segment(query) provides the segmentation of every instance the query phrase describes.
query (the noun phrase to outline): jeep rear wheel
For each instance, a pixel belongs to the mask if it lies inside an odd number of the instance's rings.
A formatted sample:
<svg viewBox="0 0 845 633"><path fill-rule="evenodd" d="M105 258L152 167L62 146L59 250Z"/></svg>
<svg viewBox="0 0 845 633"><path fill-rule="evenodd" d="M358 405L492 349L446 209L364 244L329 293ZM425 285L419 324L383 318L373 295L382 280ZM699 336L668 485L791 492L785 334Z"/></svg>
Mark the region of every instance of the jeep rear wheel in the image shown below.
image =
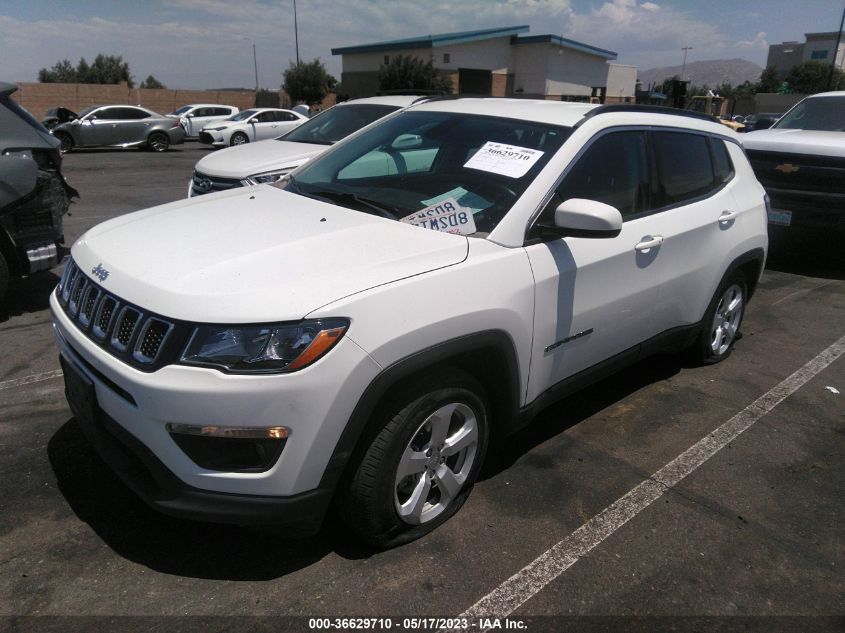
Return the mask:
<svg viewBox="0 0 845 633"><path fill-rule="evenodd" d="M384 549L412 541L432 531L459 510L468 496L481 467L489 439L489 415L483 388L474 378L459 369L449 369L425 377L382 409L384 424L363 452L340 496L340 511L345 521L364 541L377 548Z"/></svg>
<svg viewBox="0 0 845 633"><path fill-rule="evenodd" d="M692 350L696 360L703 364L712 364L720 362L729 356L735 342L739 337L739 330L742 320L747 299L747 285L745 275L741 272L735 272L721 283L712 300L705 315L702 330L697 341Z"/></svg>

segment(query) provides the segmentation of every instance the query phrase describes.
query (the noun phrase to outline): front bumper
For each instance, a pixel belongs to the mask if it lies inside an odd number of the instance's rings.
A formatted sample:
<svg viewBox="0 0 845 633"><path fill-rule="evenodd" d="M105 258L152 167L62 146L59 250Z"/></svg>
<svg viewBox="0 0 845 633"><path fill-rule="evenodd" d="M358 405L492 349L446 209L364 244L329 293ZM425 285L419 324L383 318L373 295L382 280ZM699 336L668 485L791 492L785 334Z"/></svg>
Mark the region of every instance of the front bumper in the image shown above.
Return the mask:
<svg viewBox="0 0 845 633"><path fill-rule="evenodd" d="M221 493L195 488L186 484L161 462L151 450L102 410L92 418L77 415L76 419L86 437L103 460L135 494L151 507L165 514L187 519L244 525L272 525L283 528L289 536L310 536L318 531L332 497L332 489L322 488L286 497ZM60 358L66 381L72 372L86 376L85 363L80 358L72 359L63 352Z"/></svg>
<svg viewBox="0 0 845 633"><path fill-rule="evenodd" d="M222 132L223 131L215 131L211 132L203 131L198 135L199 142L216 146L226 145L226 140Z"/></svg>
<svg viewBox="0 0 845 633"><path fill-rule="evenodd" d="M227 375L212 369L169 364L153 372L139 371L92 342L63 310L53 292L50 299L54 330L60 351L92 383L102 424L89 433L100 438L92 441L116 471L150 505L167 513L204 520L247 523L311 524L313 517L323 512L332 492L319 488L338 441L361 394L381 368L347 336L327 356L306 369L290 374L257 376ZM202 469L181 450L166 429L168 424L262 427L282 425L291 430L281 455L273 466L262 472L230 472ZM137 466L129 470L118 462L132 461Z"/></svg>
<svg viewBox="0 0 845 633"><path fill-rule="evenodd" d="M791 216L790 228L830 231L845 234L845 193L821 193L774 188L767 186L766 190L769 195L773 209L790 212Z"/></svg>

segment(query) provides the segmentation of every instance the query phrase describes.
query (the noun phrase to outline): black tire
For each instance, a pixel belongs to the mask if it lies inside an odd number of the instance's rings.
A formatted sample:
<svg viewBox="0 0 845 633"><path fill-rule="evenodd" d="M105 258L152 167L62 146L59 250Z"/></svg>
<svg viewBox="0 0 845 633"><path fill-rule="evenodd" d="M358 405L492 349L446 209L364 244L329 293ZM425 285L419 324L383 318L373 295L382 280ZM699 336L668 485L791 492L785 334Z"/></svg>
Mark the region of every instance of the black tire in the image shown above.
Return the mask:
<svg viewBox="0 0 845 633"><path fill-rule="evenodd" d="M158 132L153 132L148 138L147 146L151 151L158 152L165 152L169 148L170 140L166 133Z"/></svg>
<svg viewBox="0 0 845 633"><path fill-rule="evenodd" d="M487 399L482 386L472 376L458 369L442 368L413 381L413 386L401 391L379 410L383 424L355 459L339 488L338 507L344 522L365 542L377 549L386 549L415 540L431 532L457 512L466 500L482 466L490 435ZM405 457L411 451L427 460L425 469L398 480L400 464L412 464ZM463 435L472 439L472 427L476 429L474 445L468 443L457 452L451 452L463 443L454 440ZM434 444L435 423L446 430L444 444ZM450 414L435 418L434 412L451 409ZM419 506L420 511L418 519L408 509ZM452 485L460 483L451 493L447 491L446 480ZM406 518L400 517L400 506L404 499ZM415 497L412 491L426 491ZM414 505L414 498L423 500ZM428 433L428 444L423 440Z"/></svg>
<svg viewBox="0 0 845 633"><path fill-rule="evenodd" d="M748 298L746 277L740 270L728 276L719 286L710 303L705 314L700 335L690 351L693 361L706 365L718 363L730 356L734 343L741 337L739 332ZM730 310L730 304L738 299L740 303L735 310ZM718 331L721 324L722 332ZM718 313L721 319L716 319ZM729 319L724 318L729 313Z"/></svg>
<svg viewBox="0 0 845 633"><path fill-rule="evenodd" d="M63 153L67 153L71 151L74 146L74 142L71 136L64 132L59 132L55 134L56 138L61 142L60 151Z"/></svg>
<svg viewBox="0 0 845 633"><path fill-rule="evenodd" d="M234 146L249 143L249 139L247 135L242 132L235 132L230 139L230 146Z"/></svg>

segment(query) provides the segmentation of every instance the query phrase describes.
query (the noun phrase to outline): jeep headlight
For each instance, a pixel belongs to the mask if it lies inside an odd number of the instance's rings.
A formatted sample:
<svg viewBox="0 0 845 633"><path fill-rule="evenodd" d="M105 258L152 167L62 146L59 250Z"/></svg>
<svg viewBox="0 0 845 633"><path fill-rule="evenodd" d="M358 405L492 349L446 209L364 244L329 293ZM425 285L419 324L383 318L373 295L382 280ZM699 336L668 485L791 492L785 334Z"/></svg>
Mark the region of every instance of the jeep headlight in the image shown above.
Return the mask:
<svg viewBox="0 0 845 633"><path fill-rule="evenodd" d="M282 179L286 175L294 168L286 168L275 171L251 175L247 177L247 181L251 184L255 185L260 184L272 184Z"/></svg>
<svg viewBox="0 0 845 633"><path fill-rule="evenodd" d="M349 321L345 319L306 320L293 324L247 325L243 326L203 325L196 327L181 358L183 364L212 367L235 373L275 373L296 371L314 363L339 342L349 325Z"/></svg>

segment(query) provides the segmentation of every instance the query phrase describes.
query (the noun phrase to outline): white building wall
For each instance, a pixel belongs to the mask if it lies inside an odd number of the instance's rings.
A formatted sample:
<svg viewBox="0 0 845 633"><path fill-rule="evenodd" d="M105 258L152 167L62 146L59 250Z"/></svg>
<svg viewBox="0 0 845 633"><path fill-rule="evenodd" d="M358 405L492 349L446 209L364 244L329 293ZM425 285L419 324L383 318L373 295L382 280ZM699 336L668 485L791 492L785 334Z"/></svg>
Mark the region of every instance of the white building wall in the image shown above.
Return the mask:
<svg viewBox="0 0 845 633"><path fill-rule="evenodd" d="M342 54L342 72L378 71L383 64L385 56L403 55L416 57L424 61L431 60L436 68L447 71L462 68L489 70L495 73L507 73L510 65L510 37L503 37L474 42L429 48L386 51L373 53ZM449 54L449 63L444 62L444 54Z"/></svg>
<svg viewBox="0 0 845 633"><path fill-rule="evenodd" d="M606 59L551 44L544 44L545 52L548 58L548 78L546 82L546 94L553 95L590 95L593 87L601 87L606 86L608 75L608 65Z"/></svg>
<svg viewBox="0 0 845 633"><path fill-rule="evenodd" d="M512 52L514 80L513 86L515 94L536 95L544 95L546 91L546 83L548 63L548 48L546 44L539 44L535 45L518 45L512 46Z"/></svg>
<svg viewBox="0 0 845 633"><path fill-rule="evenodd" d="M631 97L635 96L637 73L637 67L625 65L610 63L608 67L606 96L620 98Z"/></svg>

